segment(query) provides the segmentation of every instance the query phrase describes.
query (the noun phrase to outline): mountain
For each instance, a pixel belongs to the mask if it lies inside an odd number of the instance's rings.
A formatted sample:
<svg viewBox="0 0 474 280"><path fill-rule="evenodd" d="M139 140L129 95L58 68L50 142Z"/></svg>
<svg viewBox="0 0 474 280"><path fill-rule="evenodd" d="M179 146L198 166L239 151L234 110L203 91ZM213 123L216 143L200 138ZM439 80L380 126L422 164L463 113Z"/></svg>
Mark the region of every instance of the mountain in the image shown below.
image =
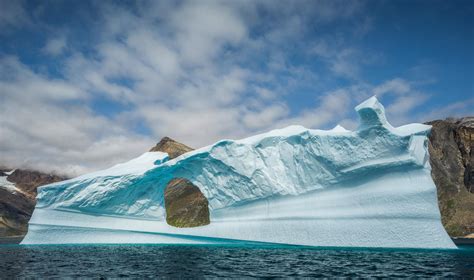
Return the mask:
<svg viewBox="0 0 474 280"><path fill-rule="evenodd" d="M64 180L66 178L51 174L47 174L35 171L19 169L1 168L0 171L0 238L11 237L21 237L26 234L28 227L28 222L35 206L36 200L35 201L37 187Z"/></svg>
<svg viewBox="0 0 474 280"><path fill-rule="evenodd" d="M167 153L169 157L169 159L173 159L183 154L193 150L193 149L168 137L164 137L158 142L156 146L151 149L150 148L150 152L154 152L157 151Z"/></svg>
<svg viewBox="0 0 474 280"><path fill-rule="evenodd" d="M433 121L426 123L432 126L429 142L430 161L432 169L432 177L437 187L439 205L441 212L443 225L451 236L462 236L474 233L474 117L465 117L467 118L440 120Z"/></svg>
<svg viewBox="0 0 474 280"><path fill-rule="evenodd" d="M37 197L37 203L24 244L79 243L196 243L202 244L253 243L257 242L318 246L445 248L456 248L442 225L436 194L436 187L431 177L427 139L431 126L416 123L393 128L386 119L384 108L374 96L357 106L360 122L358 129L353 131L338 127L332 130L313 130L298 126L291 126L239 140L224 140L173 158L161 151L148 152L135 159L108 169L42 187ZM167 188L189 185L207 200L207 209L194 216L194 221L208 216L197 224L189 224L193 219L182 219L167 212L174 207L174 199L167 201ZM195 194L174 191L187 197L184 207L194 203ZM176 211L176 216L187 211Z"/></svg>

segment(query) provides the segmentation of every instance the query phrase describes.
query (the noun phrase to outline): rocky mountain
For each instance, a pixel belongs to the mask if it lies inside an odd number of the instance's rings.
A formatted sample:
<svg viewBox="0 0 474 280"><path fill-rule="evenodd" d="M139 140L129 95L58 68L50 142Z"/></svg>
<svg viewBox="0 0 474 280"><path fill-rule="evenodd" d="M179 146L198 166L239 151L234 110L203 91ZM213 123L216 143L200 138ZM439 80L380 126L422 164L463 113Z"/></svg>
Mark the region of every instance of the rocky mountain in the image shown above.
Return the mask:
<svg viewBox="0 0 474 280"><path fill-rule="evenodd" d="M23 193L18 191L12 191L7 188L0 187L0 237L17 236L21 236L27 233L27 224L35 206L34 200Z"/></svg>
<svg viewBox="0 0 474 280"><path fill-rule="evenodd" d="M0 237L9 237L22 236L26 234L28 226L28 222L35 207L35 199L37 191L37 187L55 182L65 180L66 178L52 174L47 174L36 171L17 169L13 170L8 168L0 168Z"/></svg>
<svg viewBox="0 0 474 280"><path fill-rule="evenodd" d="M430 161L432 169L432 177L437 187L439 205L441 212L443 225L451 236L463 236L474 233L474 127L474 117L468 117L460 119L451 119L431 121L427 124L433 125L429 140Z"/></svg>
<svg viewBox="0 0 474 280"><path fill-rule="evenodd" d="M176 158L177 157L185 153L193 150L193 149L168 137L164 137L157 143L158 144L151 149L150 148L150 152L158 151L167 153L168 154L170 159Z"/></svg>

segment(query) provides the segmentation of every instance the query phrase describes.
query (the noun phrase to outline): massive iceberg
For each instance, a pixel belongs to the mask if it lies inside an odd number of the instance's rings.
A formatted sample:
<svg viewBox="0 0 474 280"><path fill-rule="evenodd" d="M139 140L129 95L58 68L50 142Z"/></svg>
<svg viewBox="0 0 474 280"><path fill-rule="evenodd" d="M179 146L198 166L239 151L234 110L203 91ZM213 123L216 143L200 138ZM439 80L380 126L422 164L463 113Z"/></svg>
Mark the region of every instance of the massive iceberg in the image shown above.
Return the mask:
<svg viewBox="0 0 474 280"><path fill-rule="evenodd" d="M44 186L39 189L35 211L29 223L29 232L21 244L95 243L169 243L215 244L242 243L263 244L267 243L320 246L394 247L417 248L456 248L441 224L435 186L431 178L427 146L427 135L432 127L421 124L412 124L394 128L387 122L383 106L373 97L356 107L360 121L358 130L350 131L338 126L331 130L315 130L297 126L291 126L240 140L223 140L209 146L189 152L173 159L163 152L148 152L135 159L108 169L65 181ZM175 178L185 178L200 189L209 202L210 225L188 228L179 228L167 224L164 203L164 190L169 181Z"/></svg>

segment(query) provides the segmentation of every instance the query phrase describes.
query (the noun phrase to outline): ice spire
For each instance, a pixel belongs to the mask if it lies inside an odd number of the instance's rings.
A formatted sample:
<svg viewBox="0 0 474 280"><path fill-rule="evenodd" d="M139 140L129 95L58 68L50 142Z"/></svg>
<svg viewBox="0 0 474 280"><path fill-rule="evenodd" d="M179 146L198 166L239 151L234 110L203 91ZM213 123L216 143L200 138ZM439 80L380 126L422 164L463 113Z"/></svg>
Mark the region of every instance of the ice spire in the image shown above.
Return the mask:
<svg viewBox="0 0 474 280"><path fill-rule="evenodd" d="M371 127L380 126L384 126L388 128L393 128L388 122L385 115L385 111L384 106L377 100L376 96L372 96L372 97L366 100L357 106L355 108L359 115L360 122L358 130L363 130Z"/></svg>

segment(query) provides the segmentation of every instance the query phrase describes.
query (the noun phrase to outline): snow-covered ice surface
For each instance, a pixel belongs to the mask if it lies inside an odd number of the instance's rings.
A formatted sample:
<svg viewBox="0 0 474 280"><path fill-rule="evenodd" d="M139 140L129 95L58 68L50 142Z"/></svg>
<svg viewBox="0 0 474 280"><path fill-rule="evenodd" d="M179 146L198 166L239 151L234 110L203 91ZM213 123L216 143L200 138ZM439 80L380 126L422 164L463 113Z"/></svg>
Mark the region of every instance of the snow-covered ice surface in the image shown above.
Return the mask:
<svg viewBox="0 0 474 280"><path fill-rule="evenodd" d="M190 152L169 161L165 153L149 152L134 160L105 170L41 187L38 194L38 202L29 226L29 231L22 244L83 243L212 243L259 242L319 246L398 247L413 248L456 248L441 224L435 186L431 178L427 142L430 125L414 124L394 128L386 120L383 106L373 97L356 107L360 120L359 128L353 132L338 126L331 130L313 130L298 126L292 126L240 140L223 140L209 146ZM192 228L175 228L165 223L164 190L168 182L175 177L186 178L199 187L209 202L211 224Z"/></svg>

